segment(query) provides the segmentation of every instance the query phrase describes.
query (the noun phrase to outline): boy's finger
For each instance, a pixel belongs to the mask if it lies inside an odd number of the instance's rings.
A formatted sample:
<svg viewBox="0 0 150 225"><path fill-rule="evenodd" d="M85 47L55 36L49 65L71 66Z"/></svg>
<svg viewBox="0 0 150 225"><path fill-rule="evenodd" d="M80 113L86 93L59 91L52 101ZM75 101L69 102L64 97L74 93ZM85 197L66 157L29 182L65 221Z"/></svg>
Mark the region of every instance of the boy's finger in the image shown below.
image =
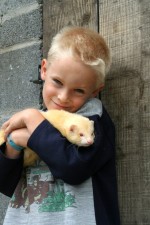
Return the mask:
<svg viewBox="0 0 150 225"><path fill-rule="evenodd" d="M7 122L3 123L2 127L1 128L5 130L8 126L9 124L8 120Z"/></svg>

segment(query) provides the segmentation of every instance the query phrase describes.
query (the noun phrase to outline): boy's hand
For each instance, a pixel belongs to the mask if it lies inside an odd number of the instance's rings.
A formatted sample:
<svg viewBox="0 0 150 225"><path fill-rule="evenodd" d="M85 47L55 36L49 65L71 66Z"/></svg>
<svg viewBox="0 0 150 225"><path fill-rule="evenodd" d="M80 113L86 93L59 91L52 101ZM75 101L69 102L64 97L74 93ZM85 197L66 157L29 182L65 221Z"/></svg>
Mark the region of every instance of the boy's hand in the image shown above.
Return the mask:
<svg viewBox="0 0 150 225"><path fill-rule="evenodd" d="M11 137L13 141L15 144L20 146L25 147L27 146L27 142L30 136L27 129L25 128L21 129L19 129L14 131L11 133ZM21 152L22 151L18 151L13 148L7 141L6 143L5 154L8 158L12 158L13 159L18 158Z"/></svg>
<svg viewBox="0 0 150 225"><path fill-rule="evenodd" d="M2 125L2 129L4 129L5 135L5 140L7 136L15 130L23 128L27 128L28 132L31 134L38 125L45 119L39 111L40 110L34 109L28 109L24 110L15 114L7 121Z"/></svg>
<svg viewBox="0 0 150 225"><path fill-rule="evenodd" d="M5 134L5 140L8 135L9 134L13 132L14 130L24 128L26 127L26 125L24 121L24 111L20 111L22 112L19 112L15 114L8 120L2 125L2 129L4 130Z"/></svg>
<svg viewBox="0 0 150 225"><path fill-rule="evenodd" d="M36 109L27 109L13 115L11 118L2 125L2 129L4 130L5 134L5 140L7 140L7 136L11 133L11 137L15 144L21 146L26 147L29 138L32 133L41 122L45 119L41 113ZM21 152L14 149L14 148L10 146L8 142L6 142L6 144L5 155L10 158L14 159L19 157L20 153Z"/></svg>
<svg viewBox="0 0 150 225"><path fill-rule="evenodd" d="M21 128L23 129L18 129L14 131L11 133L11 137L13 141L15 144L23 147L27 147L27 143L30 136L29 132L28 132L27 128Z"/></svg>

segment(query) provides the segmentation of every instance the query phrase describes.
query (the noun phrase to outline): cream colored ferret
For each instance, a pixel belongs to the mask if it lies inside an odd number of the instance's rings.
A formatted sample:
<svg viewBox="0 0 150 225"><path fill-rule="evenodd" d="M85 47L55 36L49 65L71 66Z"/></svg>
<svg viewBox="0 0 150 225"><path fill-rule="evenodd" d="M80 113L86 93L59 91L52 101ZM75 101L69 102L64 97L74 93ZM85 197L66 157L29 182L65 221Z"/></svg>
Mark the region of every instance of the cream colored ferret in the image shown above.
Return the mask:
<svg viewBox="0 0 150 225"><path fill-rule="evenodd" d="M78 146L83 146L85 147L90 145L93 144L94 140L94 122L85 117L84 117L80 115L61 110L49 110L45 112L41 112L44 117L57 129L59 130L61 134L65 137L72 143ZM24 166L29 166L33 165L38 158L37 154L27 147L25 150L24 157ZM0 145L4 143L4 131L0 129Z"/></svg>

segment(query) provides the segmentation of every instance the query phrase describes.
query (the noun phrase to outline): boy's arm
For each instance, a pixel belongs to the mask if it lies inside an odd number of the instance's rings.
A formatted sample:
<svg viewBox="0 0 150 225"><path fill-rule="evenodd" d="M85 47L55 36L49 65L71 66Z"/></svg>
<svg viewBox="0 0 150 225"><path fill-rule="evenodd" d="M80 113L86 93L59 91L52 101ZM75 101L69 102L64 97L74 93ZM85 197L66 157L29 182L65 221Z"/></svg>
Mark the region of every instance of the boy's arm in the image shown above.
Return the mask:
<svg viewBox="0 0 150 225"><path fill-rule="evenodd" d="M28 142L28 147L34 150L39 156L48 166L53 174L55 178L59 178L70 184L79 184L81 183L99 170L110 160L114 157L114 127L111 121L104 110L101 118L97 115L89 117L95 122L95 135L96 135L94 144L88 147L81 147L79 148L72 144L68 142L66 138L62 137L60 133L51 125L46 120L42 122L32 134Z"/></svg>
<svg viewBox="0 0 150 225"><path fill-rule="evenodd" d="M8 120L2 125L2 129L4 130L5 134L5 138L11 133L15 130L24 128L28 128L27 129L30 135L33 132L37 126L45 119L42 114L41 114L39 110L30 108L21 111L15 114ZM21 145L21 144L15 142L16 144Z"/></svg>
<svg viewBox="0 0 150 225"><path fill-rule="evenodd" d="M10 197L11 197L20 179L23 167L23 150L22 152L18 152L14 149L7 143L6 143L1 146L0 147L0 192ZM26 144L28 140L30 135L33 131L44 119L44 118L38 110L32 109L28 109L20 112L12 116L9 120L4 123L2 127L5 130L6 138L10 132L12 137L12 138L15 143L15 144L26 147Z"/></svg>
<svg viewBox="0 0 150 225"><path fill-rule="evenodd" d="M28 142L28 146L36 152L42 160L46 162L54 176L58 178L62 179L68 183L73 184L78 184L82 182L91 176L103 166L110 160L114 157L114 128L109 116L108 117L104 110L101 119L98 115L90 117L95 121L95 132L96 136L95 141L93 145L85 148L78 148L74 145L68 142L66 138L62 137L60 133L47 121L42 117L38 118L38 114L36 117L28 117L29 119L28 123L30 134L32 134ZM11 172L10 166L8 168L8 172L0 174L0 182L7 178L6 177L10 178L9 173L14 176ZM20 176L20 169L22 167L21 160L18 159L19 165L16 164L16 160L13 161L11 168L18 168L18 173ZM3 156L0 163L0 169L4 170L3 169L8 162ZM10 184L11 179L8 179ZM1 185L1 190L3 188ZM7 184L6 179L5 183ZM19 166L21 164L21 167Z"/></svg>
<svg viewBox="0 0 150 225"><path fill-rule="evenodd" d="M20 153L18 157L14 159L6 157L5 152L6 147L6 143L1 146L0 147L0 192L10 197L11 197L18 183L21 176L22 171L23 167L23 152Z"/></svg>
<svg viewBox="0 0 150 225"><path fill-rule="evenodd" d="M10 197L13 193L20 179L23 167L23 149L16 149L9 144L11 142L7 141L6 143L1 146L0 147L0 192ZM22 128L24 129L18 129L12 132L11 135L11 139L16 143L22 146L27 146L27 142L29 138L29 134L27 128Z"/></svg>

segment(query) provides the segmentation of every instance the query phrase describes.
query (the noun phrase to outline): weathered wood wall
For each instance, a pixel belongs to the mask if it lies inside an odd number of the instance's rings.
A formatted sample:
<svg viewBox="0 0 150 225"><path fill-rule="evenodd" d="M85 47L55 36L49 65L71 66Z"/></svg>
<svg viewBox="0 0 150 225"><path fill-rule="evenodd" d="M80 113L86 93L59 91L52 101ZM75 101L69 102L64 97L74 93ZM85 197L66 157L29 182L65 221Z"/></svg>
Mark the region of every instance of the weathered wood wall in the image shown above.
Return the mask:
<svg viewBox="0 0 150 225"><path fill-rule="evenodd" d="M70 24L88 27L101 33L107 41L112 51L112 66L107 78L105 90L102 93L101 97L116 126L116 151L118 179L118 187L121 221L122 225L150 225L150 142L149 138L150 134L150 107L148 103L150 99L150 40L150 1L148 0L84 0L43 0L43 53L45 58L52 38L62 27Z"/></svg>
<svg viewBox="0 0 150 225"><path fill-rule="evenodd" d="M106 88L102 95L102 98L116 125L117 137L117 157L118 179L120 206L122 224L129 225L149 225L150 223L150 137L150 104L148 103L150 99L150 16L150 0L145 0L141 1L137 0L101 0L99 5L100 13L100 31L106 38L112 50L113 62L112 67L107 79Z"/></svg>
<svg viewBox="0 0 150 225"><path fill-rule="evenodd" d="M46 57L52 37L63 27L69 25L76 25L88 27L94 30L98 30L97 21L97 5L95 0L54 0L56 1L50 0L43 0L43 53Z"/></svg>

